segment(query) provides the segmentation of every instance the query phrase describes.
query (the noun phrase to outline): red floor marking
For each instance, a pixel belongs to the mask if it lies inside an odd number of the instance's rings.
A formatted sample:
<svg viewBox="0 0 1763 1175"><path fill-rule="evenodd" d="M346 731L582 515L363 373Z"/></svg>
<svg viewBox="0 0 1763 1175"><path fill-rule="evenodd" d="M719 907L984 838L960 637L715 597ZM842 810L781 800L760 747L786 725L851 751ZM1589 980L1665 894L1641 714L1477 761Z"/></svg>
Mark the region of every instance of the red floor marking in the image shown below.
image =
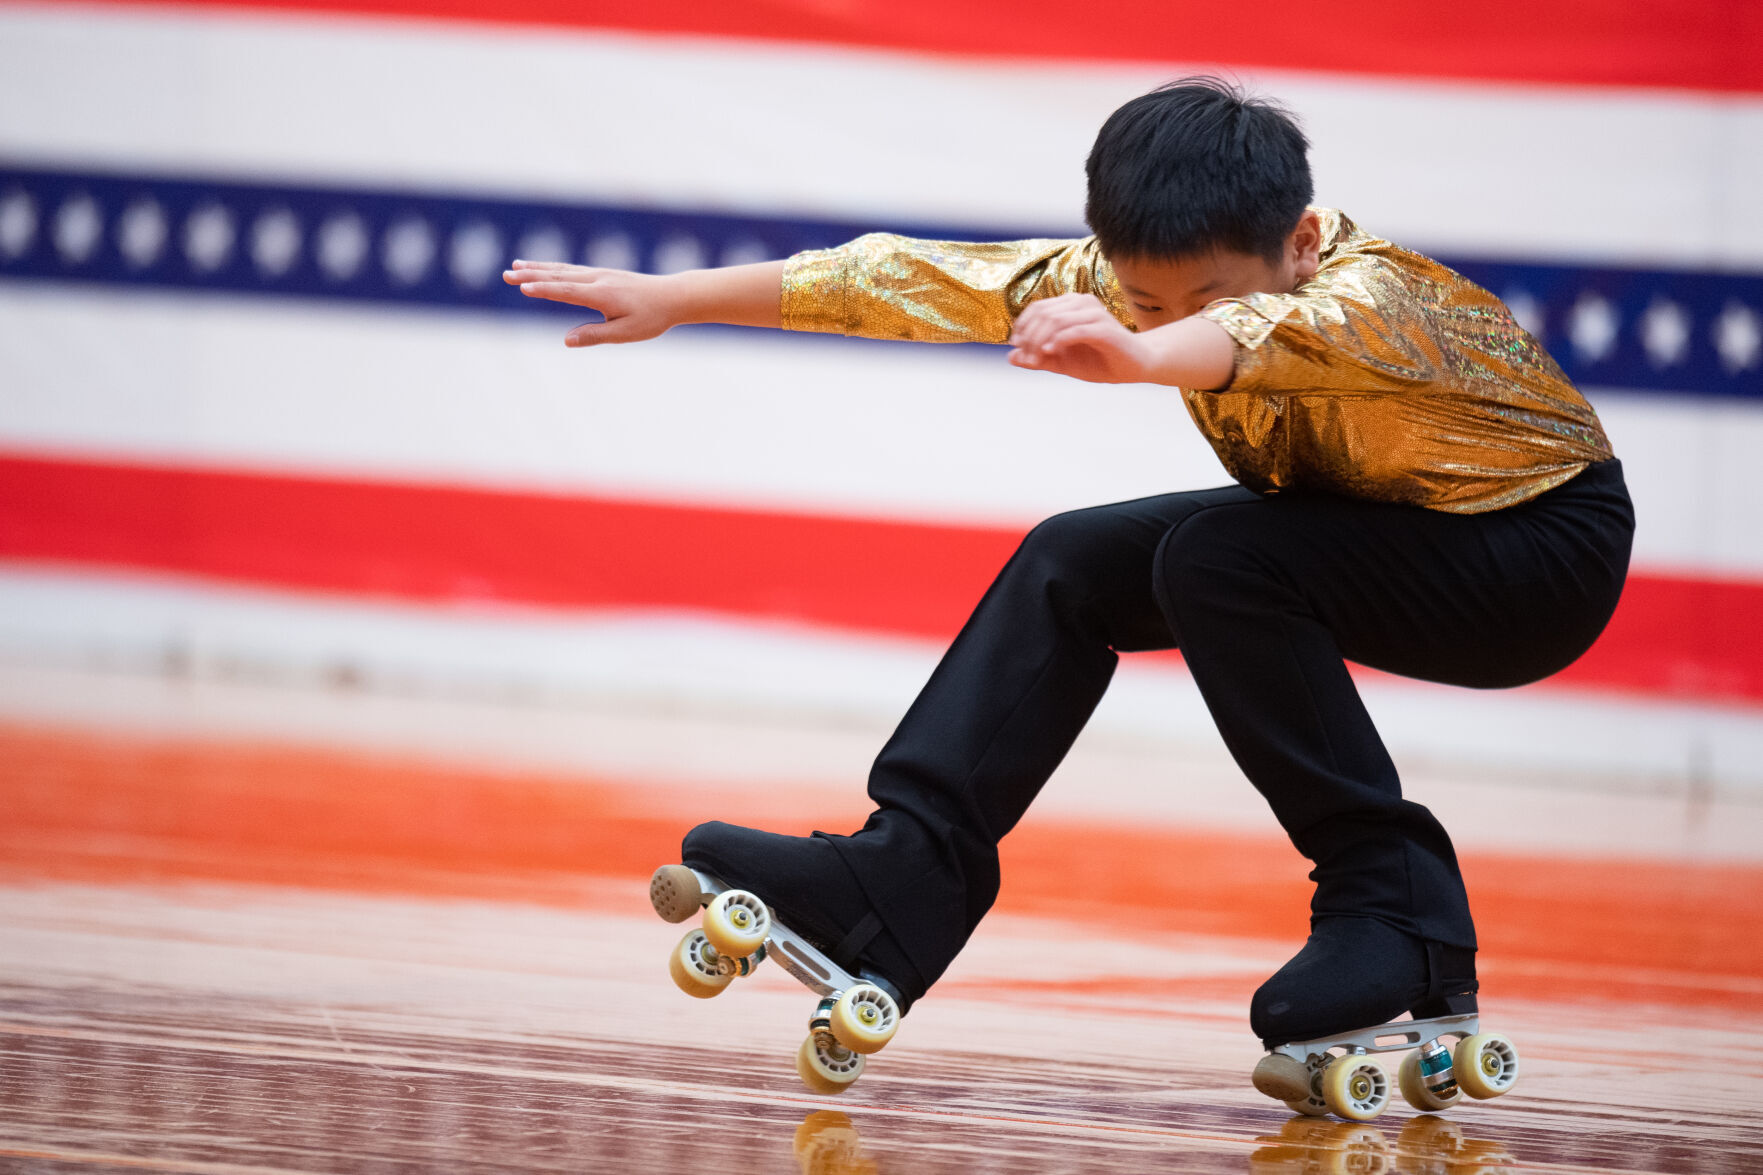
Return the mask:
<svg viewBox="0 0 1763 1175"><path fill-rule="evenodd" d="M1022 536L1016 530L680 506L585 497L0 456L0 558L168 572L225 582L434 604L493 601L580 609L639 608L689 609L947 641L952 637ZM1763 702L1763 584L1643 574L1632 576L1610 628L1586 656L1547 684L1687 699Z"/></svg>
<svg viewBox="0 0 1763 1175"><path fill-rule="evenodd" d="M632 877L630 910L643 907L640 882L656 865L676 859L678 837L694 821L733 814L786 832L856 825L864 815L861 795L844 811L793 812L779 796L722 790L685 804L642 782L495 774L327 751L114 737L0 726L0 801L8 815L0 834L0 872L10 876L136 883L199 879L292 885L367 893L405 893L574 904L589 877ZM1482 931L1484 981L1489 993L1736 1006L1753 1005L1763 984L1763 867L1469 854L1463 860ZM1119 934L1203 933L1293 942L1303 937L1308 893L1304 863L1284 842L1270 838L1045 822L1031 818L1005 842L1002 912L1073 917Z"/></svg>

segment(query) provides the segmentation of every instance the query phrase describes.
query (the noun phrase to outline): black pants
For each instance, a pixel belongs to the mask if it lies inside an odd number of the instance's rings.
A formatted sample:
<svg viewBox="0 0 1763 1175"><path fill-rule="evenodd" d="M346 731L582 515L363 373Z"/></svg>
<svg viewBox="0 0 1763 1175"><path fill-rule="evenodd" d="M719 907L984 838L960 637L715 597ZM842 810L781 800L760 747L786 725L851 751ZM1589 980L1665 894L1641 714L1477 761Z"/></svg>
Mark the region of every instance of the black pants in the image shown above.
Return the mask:
<svg viewBox="0 0 1763 1175"><path fill-rule="evenodd" d="M1404 676L1477 688L1511 687L1544 678L1573 662L1596 639L1615 607L1626 573L1634 519L1618 462L1611 459L1524 505L1469 516L1297 492L1264 497L1237 487L1160 496L1057 515L1032 530L996 579L875 762L868 788L877 810L857 836L831 838L927 987L946 969L997 896L998 841L1016 824L1081 730L1108 686L1119 652L1179 647L1231 754L1314 870L1313 915L1348 914L1378 918L1407 933L1452 946L1476 946L1467 899L1449 836L1427 808L1403 798L1399 779L1342 658Z"/></svg>

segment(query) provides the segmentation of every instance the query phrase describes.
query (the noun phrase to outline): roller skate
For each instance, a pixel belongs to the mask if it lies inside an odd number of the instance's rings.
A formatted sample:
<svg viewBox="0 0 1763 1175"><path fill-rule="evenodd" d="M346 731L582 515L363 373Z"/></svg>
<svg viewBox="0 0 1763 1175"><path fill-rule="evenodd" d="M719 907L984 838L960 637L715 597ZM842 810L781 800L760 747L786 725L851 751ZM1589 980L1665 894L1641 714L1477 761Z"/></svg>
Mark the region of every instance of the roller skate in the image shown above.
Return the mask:
<svg viewBox="0 0 1763 1175"><path fill-rule="evenodd" d="M1250 1018L1268 1050L1251 1077L1256 1088L1299 1114L1367 1121L1379 1116L1390 1102L1391 1082L1384 1068L1369 1054L1405 1051L1395 1082L1408 1104L1423 1112L1438 1112L1458 1103L1463 1095L1476 1099L1498 1098L1514 1086L1520 1069L1517 1049L1505 1036L1480 1030L1472 951L1417 940L1372 919L1336 918L1318 921L1304 950L1257 992ZM1342 1031L1303 1031L1342 1021L1373 1026ZM1395 1018L1405 1008L1409 1018Z"/></svg>
<svg viewBox="0 0 1763 1175"><path fill-rule="evenodd" d="M702 922L679 941L668 964L675 985L695 998L713 998L769 957L821 998L809 1020L809 1032L796 1054L797 1072L808 1089L821 1094L841 1094L862 1075L867 1058L891 1041L905 1012L900 994L889 981L873 974L854 974L834 961L829 952L780 921L767 904L751 892L729 886L713 874L683 864L662 866L653 876L649 893L654 910L667 922L681 923L698 914Z"/></svg>
<svg viewBox="0 0 1763 1175"><path fill-rule="evenodd" d="M1368 1121L1380 1115L1390 1102L1390 1080L1383 1067L1368 1054L1407 1051L1398 1068L1396 1083L1409 1106L1424 1112L1438 1112L1458 1103L1462 1094L1485 1100L1506 1094L1516 1082L1519 1064L1517 1050L1504 1035L1481 1032L1478 1015L1470 1014L1397 1021L1354 1032L1281 1045L1269 1052L1256 1066L1252 1081L1258 1090L1285 1103L1293 1112L1314 1117L1330 1113L1351 1121ZM1454 1039L1454 1047L1446 1048L1445 1040Z"/></svg>

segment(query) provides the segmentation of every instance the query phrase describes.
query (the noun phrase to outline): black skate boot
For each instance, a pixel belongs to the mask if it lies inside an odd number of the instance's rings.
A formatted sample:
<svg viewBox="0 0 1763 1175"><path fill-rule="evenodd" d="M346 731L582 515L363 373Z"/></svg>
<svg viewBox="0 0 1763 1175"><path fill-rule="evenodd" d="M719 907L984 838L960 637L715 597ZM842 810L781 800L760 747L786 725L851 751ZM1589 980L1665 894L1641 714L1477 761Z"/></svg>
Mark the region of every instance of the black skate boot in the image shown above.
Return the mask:
<svg viewBox="0 0 1763 1175"><path fill-rule="evenodd" d="M1460 1091L1478 1099L1497 1096L1510 1089L1517 1075L1517 1052L1505 1037L1480 1033L1473 951L1412 937L1376 919L1339 916L1315 919L1306 947L1258 990L1251 1003L1251 1027L1270 1051L1254 1069L1255 1088L1303 1114L1333 1113L1353 1121L1374 1118L1388 1103L1390 1082L1368 1053L1415 1049L1400 1065L1399 1084L1405 1098L1417 1109L1434 1112L1457 1102ZM1442 1036L1459 1038L1454 1052L1439 1042Z"/></svg>
<svg viewBox="0 0 1763 1175"><path fill-rule="evenodd" d="M682 842L682 864L660 867L651 881L651 902L659 916L679 923L702 911L702 928L688 932L669 963L676 985L691 995L707 999L769 957L821 997L796 1060L799 1076L815 1092L839 1093L861 1075L865 1056L882 1048L926 985L868 902L849 868L824 834L795 838L716 822L695 827Z"/></svg>

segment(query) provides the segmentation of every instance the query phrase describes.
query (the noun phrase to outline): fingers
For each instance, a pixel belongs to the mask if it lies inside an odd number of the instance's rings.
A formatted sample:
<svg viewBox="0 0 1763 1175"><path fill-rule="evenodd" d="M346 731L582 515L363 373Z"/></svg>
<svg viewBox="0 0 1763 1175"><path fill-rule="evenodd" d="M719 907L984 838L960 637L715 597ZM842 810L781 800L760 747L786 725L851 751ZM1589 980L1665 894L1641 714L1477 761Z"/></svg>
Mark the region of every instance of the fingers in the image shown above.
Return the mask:
<svg viewBox="0 0 1763 1175"><path fill-rule="evenodd" d="M574 348L616 343L634 342L654 337L662 331L653 324L637 321L627 317L595 323L586 323L573 328L565 337L565 345Z"/></svg>
<svg viewBox="0 0 1763 1175"><path fill-rule="evenodd" d="M517 283L523 295L531 297L604 311L609 300L606 290L597 290L592 282L550 281L535 279Z"/></svg>
<svg viewBox="0 0 1763 1175"><path fill-rule="evenodd" d="M1031 346L1018 346L1011 351L1008 358L1013 365L1034 369L1063 370L1066 358L1073 351L1080 348L1109 348L1114 341L1113 333L1097 324L1076 323L1065 325L1039 339Z"/></svg>
<svg viewBox="0 0 1763 1175"><path fill-rule="evenodd" d="M603 337L604 323L588 323L576 327L566 335L564 341L566 346L572 348L591 346L603 342L614 341Z"/></svg>
<svg viewBox="0 0 1763 1175"><path fill-rule="evenodd" d="M1059 325L1077 321L1113 320L1103 305L1096 299L1087 295L1068 295L1032 303L1026 307L1016 321L1010 340L1018 345L1031 345L1043 335Z"/></svg>
<svg viewBox="0 0 1763 1175"><path fill-rule="evenodd" d="M518 286L538 282L570 281L591 282L597 279L603 271L590 267L557 262L530 262L517 260L502 275L505 283Z"/></svg>
<svg viewBox="0 0 1763 1175"><path fill-rule="evenodd" d="M1124 329L1095 298L1084 294L1044 300L1027 306L1017 320L1010 339L1014 347L1010 360L1020 366L1034 366L1037 358L1047 356L1074 341L1094 342ZM1072 331L1084 331L1082 335L1073 335Z"/></svg>

